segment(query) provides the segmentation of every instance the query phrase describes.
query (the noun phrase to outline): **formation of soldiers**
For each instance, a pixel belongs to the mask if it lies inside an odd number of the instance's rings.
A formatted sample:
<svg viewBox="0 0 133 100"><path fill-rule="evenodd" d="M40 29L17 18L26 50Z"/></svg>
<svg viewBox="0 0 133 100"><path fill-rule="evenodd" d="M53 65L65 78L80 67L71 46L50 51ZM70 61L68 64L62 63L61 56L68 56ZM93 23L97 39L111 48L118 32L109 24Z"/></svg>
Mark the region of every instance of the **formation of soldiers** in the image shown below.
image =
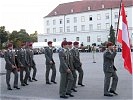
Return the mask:
<svg viewBox="0 0 133 100"><path fill-rule="evenodd" d="M6 78L7 88L8 90L12 90L10 83L10 76L12 71L14 74L14 85L13 87L17 89L21 89L18 86L18 69L20 72L20 78L21 86L25 86L30 84L27 83L28 79L30 82L35 81L37 81L36 77L35 79L37 70L36 67L36 65L33 58L34 53L32 49L32 44L29 44L27 49L26 47L25 49L26 44L24 43L21 44L21 48L18 50L14 51L13 46L13 44L11 43L8 44L8 49L5 53L5 59L6 63L5 68L7 72L6 73ZM33 70L33 72L32 79L30 75L31 70L32 67ZM25 70L25 76L23 75L24 73Z"/></svg>
<svg viewBox="0 0 133 100"><path fill-rule="evenodd" d="M60 76L60 81L59 94L60 98L64 98L66 99L69 97L73 97L75 96L71 93L73 92L77 92L76 87L77 89L76 83L81 86L85 86L83 83L83 77L84 73L82 68L82 64L80 58L80 54L78 49L79 47L79 42L75 42L73 43L70 41L63 41L61 44L62 49L59 52L59 56L60 64L59 68ZM6 69L6 78L7 88L8 90L12 90L10 83L10 76L12 71L14 74L14 85L13 87L17 89L21 89L18 86L18 69L20 72L20 78L21 86L24 86L29 85L28 82L29 81L30 82L37 81L36 76L37 71L35 62L33 58L34 53L32 49L32 44L30 43L26 49L26 43L22 43L20 49L15 51L13 49L13 44L11 43L8 44L8 49L5 53ZM103 68L105 76L104 85L104 96L113 96L111 93L118 95L115 91L117 86L118 78L116 73L116 69L114 65L114 60L116 53L116 49L113 49L112 43L108 43L107 46L107 50L105 50L104 55L104 59ZM46 60L46 71L45 76L46 80L46 84L50 85L52 83L57 84L56 80L55 82L56 76L56 69L55 62L53 58L52 42L50 40L48 43L48 47L46 47L44 52ZM113 79L110 91L109 90L110 84L110 80L112 77ZM51 69L52 71L51 79L49 79L49 75ZM32 78L30 74L32 68L33 69L33 73ZM78 75L77 76L76 70L78 73ZM25 71L25 76L23 75L24 73Z"/></svg>

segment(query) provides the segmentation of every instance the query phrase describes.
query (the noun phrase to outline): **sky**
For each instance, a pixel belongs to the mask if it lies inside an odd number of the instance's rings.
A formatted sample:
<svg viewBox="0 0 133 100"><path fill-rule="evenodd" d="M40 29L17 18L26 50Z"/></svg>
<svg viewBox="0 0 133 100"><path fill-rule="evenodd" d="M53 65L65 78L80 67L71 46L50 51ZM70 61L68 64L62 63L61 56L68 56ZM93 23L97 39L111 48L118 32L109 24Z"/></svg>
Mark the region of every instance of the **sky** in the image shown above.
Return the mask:
<svg viewBox="0 0 133 100"><path fill-rule="evenodd" d="M30 34L34 33L36 30L39 34L43 34L44 30L43 30L44 28L43 23L44 25L43 18L44 17L49 14L52 10L60 4L69 2L78 1L80 0L0 0L0 26L5 26L6 30L7 31L12 32L14 30L20 31L18 30L22 29L26 29L26 31Z"/></svg>

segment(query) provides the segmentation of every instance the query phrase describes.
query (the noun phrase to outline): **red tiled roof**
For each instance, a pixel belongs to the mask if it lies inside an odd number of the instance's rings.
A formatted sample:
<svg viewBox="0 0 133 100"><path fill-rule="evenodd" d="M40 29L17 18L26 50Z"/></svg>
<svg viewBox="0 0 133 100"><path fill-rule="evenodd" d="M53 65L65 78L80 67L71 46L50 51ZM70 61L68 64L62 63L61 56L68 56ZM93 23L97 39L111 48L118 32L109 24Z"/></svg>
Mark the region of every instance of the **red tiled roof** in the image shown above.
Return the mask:
<svg viewBox="0 0 133 100"><path fill-rule="evenodd" d="M115 8L119 8L120 4L120 1L122 0L86 0L82 1L79 1L66 3L60 4L51 12L46 16L44 17L50 17L54 16L65 15L69 14L78 13L92 11L100 10L104 9ZM133 1L131 0L123 0L123 2L126 7L129 6L133 6ZM102 8L102 5L104 5L104 8ZM90 10L88 10L88 7L90 7ZM70 11L73 10L73 12Z"/></svg>

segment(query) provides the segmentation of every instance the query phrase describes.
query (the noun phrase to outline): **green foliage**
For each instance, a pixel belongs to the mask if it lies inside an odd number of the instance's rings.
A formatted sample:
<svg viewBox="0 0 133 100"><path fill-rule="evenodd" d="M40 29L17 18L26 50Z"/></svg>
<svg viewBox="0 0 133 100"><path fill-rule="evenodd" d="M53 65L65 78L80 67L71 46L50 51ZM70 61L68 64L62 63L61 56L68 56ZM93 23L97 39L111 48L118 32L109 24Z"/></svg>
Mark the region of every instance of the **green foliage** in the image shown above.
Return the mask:
<svg viewBox="0 0 133 100"><path fill-rule="evenodd" d="M108 41L113 42L111 43L115 44L115 30L114 30L112 25L111 24L110 31L110 35L109 33L110 38L108 38Z"/></svg>
<svg viewBox="0 0 133 100"><path fill-rule="evenodd" d="M7 33L9 32L5 31L5 26L1 26L0 29L0 49L1 49L5 46L7 46L5 45L9 42L12 42L15 48L19 47L21 44L21 43L26 42L37 42L37 31L35 31L35 33L29 35L26 31L25 29L21 29L20 31L14 31L11 33Z"/></svg>
<svg viewBox="0 0 133 100"><path fill-rule="evenodd" d="M4 43L8 41L8 34L5 30L5 26L1 26L0 29L0 49L2 49L3 42Z"/></svg>
<svg viewBox="0 0 133 100"><path fill-rule="evenodd" d="M37 31L34 32L36 33L30 34L30 39L31 37L32 42L37 42L37 33L38 35Z"/></svg>

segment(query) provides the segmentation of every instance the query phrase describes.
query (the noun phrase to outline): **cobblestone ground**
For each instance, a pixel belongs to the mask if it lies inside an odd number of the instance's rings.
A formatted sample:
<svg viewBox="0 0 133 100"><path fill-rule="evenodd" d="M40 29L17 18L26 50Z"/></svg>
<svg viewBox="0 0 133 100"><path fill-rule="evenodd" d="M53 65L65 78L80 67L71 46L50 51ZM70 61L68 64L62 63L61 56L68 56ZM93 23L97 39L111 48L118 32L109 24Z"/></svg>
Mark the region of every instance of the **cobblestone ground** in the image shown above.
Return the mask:
<svg viewBox="0 0 133 100"><path fill-rule="evenodd" d="M117 72L119 79L117 90L117 91L119 94L118 96L108 97L104 97L103 94L103 88L104 74L102 69L103 57L103 53L96 53L96 63L92 63L92 53L81 53L81 60L83 64L84 76L84 80L85 87L82 87L78 86L77 89L78 92L74 93L74 97L69 99L78 100L76 99L83 100L81 99L92 100L100 99L103 100L109 99L116 100L114 99L125 100L133 100L132 95L133 95L132 90L132 76L125 70L123 66L123 62L121 57L121 53L118 53L115 59L115 64L118 70ZM11 91L7 90L5 79L5 71L4 66L5 68L5 62L3 58L0 58L1 67L0 68L0 90L1 88L0 95L0 99L3 100L52 100L50 99L60 100L59 95L59 82L60 78L59 67L59 60L58 53L55 53L54 55L54 59L56 63L57 73L56 79L57 83L58 84L46 85L45 82L45 58L43 54L41 55L35 55L34 59L35 59L37 70L37 77L38 81L29 83L29 85L24 87L20 86L20 80L19 83L19 87L22 89L18 90L15 90L15 89ZM13 81L12 81L14 78L12 73L11 84L13 84Z"/></svg>

